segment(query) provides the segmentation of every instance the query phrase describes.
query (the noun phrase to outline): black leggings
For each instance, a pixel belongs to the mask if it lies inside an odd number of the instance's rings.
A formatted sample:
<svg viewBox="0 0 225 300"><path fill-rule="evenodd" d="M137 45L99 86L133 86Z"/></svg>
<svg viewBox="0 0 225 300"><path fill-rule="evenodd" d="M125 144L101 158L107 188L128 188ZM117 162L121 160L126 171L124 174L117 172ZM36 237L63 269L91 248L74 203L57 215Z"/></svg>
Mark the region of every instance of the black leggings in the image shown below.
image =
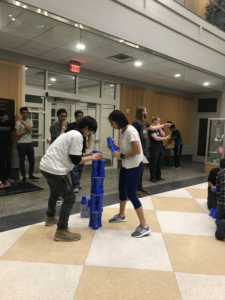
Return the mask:
<svg viewBox="0 0 225 300"><path fill-rule="evenodd" d="M0 147L0 179L3 183L6 179L10 178L11 168L12 149L12 148L11 144L10 146L2 147Z"/></svg>

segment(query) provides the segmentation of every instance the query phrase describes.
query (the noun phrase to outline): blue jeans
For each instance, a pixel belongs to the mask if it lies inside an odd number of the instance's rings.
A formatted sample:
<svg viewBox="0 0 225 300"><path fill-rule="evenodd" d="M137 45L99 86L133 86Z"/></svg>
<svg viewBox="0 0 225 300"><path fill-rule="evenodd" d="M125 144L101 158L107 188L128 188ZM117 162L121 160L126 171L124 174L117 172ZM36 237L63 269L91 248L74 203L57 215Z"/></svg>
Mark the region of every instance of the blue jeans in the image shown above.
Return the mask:
<svg viewBox="0 0 225 300"><path fill-rule="evenodd" d="M78 164L80 165L75 165L72 171L70 171L72 183L74 189L80 187L80 181L83 170L85 164Z"/></svg>
<svg viewBox="0 0 225 300"><path fill-rule="evenodd" d="M217 206L217 214L216 225L218 225L222 219L225 219L225 209L224 209L219 206Z"/></svg>
<svg viewBox="0 0 225 300"><path fill-rule="evenodd" d="M127 168L121 167L119 178L119 188L120 200L123 201L127 201L127 197L132 203L135 209L137 209L141 207L141 203L138 198L136 194L136 193L138 186L138 181L141 173L143 169L143 162L141 162L139 166L135 168L125 169Z"/></svg>

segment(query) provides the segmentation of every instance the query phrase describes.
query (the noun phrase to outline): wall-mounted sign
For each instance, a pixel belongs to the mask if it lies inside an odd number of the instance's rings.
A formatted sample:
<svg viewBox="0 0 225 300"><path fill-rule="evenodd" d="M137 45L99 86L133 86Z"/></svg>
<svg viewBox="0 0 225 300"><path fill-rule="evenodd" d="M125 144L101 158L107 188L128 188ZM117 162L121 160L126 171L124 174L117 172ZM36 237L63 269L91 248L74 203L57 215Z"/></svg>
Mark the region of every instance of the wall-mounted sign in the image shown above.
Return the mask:
<svg viewBox="0 0 225 300"><path fill-rule="evenodd" d="M70 71L74 73L80 73L80 66L81 66L80 62L74 61L70 61Z"/></svg>

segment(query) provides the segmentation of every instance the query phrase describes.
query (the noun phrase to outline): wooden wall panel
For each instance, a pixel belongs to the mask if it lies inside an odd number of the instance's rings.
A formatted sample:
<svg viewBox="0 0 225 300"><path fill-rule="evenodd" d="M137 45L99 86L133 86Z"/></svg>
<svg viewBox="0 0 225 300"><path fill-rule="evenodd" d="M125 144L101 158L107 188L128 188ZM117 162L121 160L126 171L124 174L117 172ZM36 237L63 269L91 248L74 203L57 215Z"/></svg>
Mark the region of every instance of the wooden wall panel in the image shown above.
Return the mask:
<svg viewBox="0 0 225 300"><path fill-rule="evenodd" d="M11 99L15 100L15 118L17 121L20 117L20 115L19 110L22 105L22 84L23 86L22 77L22 65L20 64L8 61L0 60L0 98ZM13 139L13 149L16 149L16 138L14 134Z"/></svg>
<svg viewBox="0 0 225 300"><path fill-rule="evenodd" d="M182 137L184 144L190 144L191 140L191 125L190 125L192 118L193 100L190 98L182 96L167 93L154 91L132 86L126 85L122 85L121 89L120 110L125 114L131 124L135 119L136 110L139 105L143 105L147 110L147 117L146 121L151 124L153 115L158 115L162 118L162 123L166 123L168 121L172 121L181 132ZM166 134L171 134L170 130L166 128L165 131ZM127 109L130 109L130 113L127 115Z"/></svg>

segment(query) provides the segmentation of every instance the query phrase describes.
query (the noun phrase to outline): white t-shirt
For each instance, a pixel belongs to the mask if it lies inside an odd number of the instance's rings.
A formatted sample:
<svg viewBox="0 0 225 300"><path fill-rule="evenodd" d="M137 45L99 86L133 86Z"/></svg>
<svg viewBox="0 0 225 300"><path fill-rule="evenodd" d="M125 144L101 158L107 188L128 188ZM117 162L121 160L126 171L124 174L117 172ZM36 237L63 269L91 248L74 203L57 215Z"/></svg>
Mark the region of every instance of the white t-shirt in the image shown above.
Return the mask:
<svg viewBox="0 0 225 300"><path fill-rule="evenodd" d="M58 175L65 175L73 169L74 165L70 159L69 155L76 155L81 156L83 147L83 137L79 131L72 130L67 133L64 133L61 135L51 144L46 153L41 160L40 165L40 169L48 173Z"/></svg>
<svg viewBox="0 0 225 300"><path fill-rule="evenodd" d="M138 155L131 157L122 159L122 166L127 169L138 167L143 160L143 153L140 139L138 131L131 125L126 129L126 130L123 134L121 129L120 132L120 151L121 153L125 153L133 150L131 142L136 141L138 141L140 144L141 153Z"/></svg>

